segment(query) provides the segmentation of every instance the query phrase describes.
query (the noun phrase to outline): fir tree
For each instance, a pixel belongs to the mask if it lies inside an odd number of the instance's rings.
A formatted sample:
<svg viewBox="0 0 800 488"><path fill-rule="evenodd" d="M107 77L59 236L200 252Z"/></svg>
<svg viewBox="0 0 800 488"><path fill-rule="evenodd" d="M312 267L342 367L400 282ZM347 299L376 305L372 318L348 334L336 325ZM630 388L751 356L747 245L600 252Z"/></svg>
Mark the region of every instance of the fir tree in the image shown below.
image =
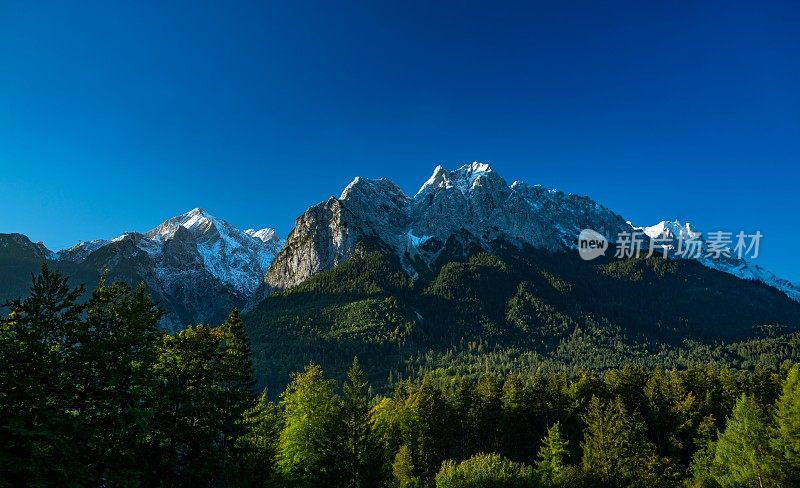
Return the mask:
<svg viewBox="0 0 800 488"><path fill-rule="evenodd" d="M221 327L224 337L224 350L222 364L222 384L224 399L223 411L224 419L221 446L222 484L231 484L235 479L236 475L241 469L244 453L238 451L236 447L242 445L241 438L247 434L248 425L244 422L245 414L256 406L255 380L249 341L238 310L234 308Z"/></svg>
<svg viewBox="0 0 800 488"><path fill-rule="evenodd" d="M565 466L565 461L568 454L568 448L567 450L568 441L563 438L561 434L559 422L556 422L550 427L539 451L539 463L538 467L541 472L545 473L550 477L560 472Z"/></svg>
<svg viewBox="0 0 800 488"><path fill-rule="evenodd" d="M141 455L151 418L151 403L155 379L152 370L155 360L157 342L162 334L157 325L162 313L154 306L143 285L132 291L127 284L116 282L107 285L104 278L93 292L86 309L86 317L75 330L75 346L71 353L68 367L76 389L71 405L79 425L76 431L76 443L82 453L82 463L89 468L87 483L99 484L104 480L113 484L130 483L137 479L141 468Z"/></svg>
<svg viewBox="0 0 800 488"><path fill-rule="evenodd" d="M775 415L776 421L777 443L779 451L783 456L790 480L793 484L800 485L800 366L795 365L789 372L784 384L782 393L777 402Z"/></svg>
<svg viewBox="0 0 800 488"><path fill-rule="evenodd" d="M628 414L619 397L609 402L603 402L597 397L592 397L584 419L587 425L582 446L583 450L583 468L607 487L641 476L637 471L647 453L652 450L643 435L643 427Z"/></svg>
<svg viewBox="0 0 800 488"><path fill-rule="evenodd" d="M743 394L735 404L732 414L727 420L725 431L720 435L716 445L715 464L715 479L723 487L755 486L761 488L780 485L780 462L770 443L768 424L760 407L753 397Z"/></svg>
<svg viewBox="0 0 800 488"><path fill-rule="evenodd" d="M56 484L85 479L70 438L77 428L74 416L69 413L75 390L71 379L69 357L75 345L75 332L78 328L85 307L76 302L83 292L83 287L70 288L66 277L50 271L47 265L43 264L39 275L34 277L28 298L13 300L5 305L11 311L0 325L0 441L3 453L0 457L0 479L13 486L31 486L47 482Z"/></svg>
<svg viewBox="0 0 800 488"><path fill-rule="evenodd" d="M364 377L358 361L355 357L347 375L348 380L343 386L343 407L347 431L347 444L349 459L349 479L348 486L356 488L366 488L379 485L382 480L382 468L383 454L373 432L370 418L369 397L369 387Z"/></svg>
<svg viewBox="0 0 800 488"><path fill-rule="evenodd" d="M347 456L343 417L340 403L333 395L333 381L325 379L319 366L311 364L303 372L294 375L292 381L282 395L281 405L284 412L284 427L280 435L278 458L278 466L288 483L293 486L312 487L341 485L347 478L346 460Z"/></svg>

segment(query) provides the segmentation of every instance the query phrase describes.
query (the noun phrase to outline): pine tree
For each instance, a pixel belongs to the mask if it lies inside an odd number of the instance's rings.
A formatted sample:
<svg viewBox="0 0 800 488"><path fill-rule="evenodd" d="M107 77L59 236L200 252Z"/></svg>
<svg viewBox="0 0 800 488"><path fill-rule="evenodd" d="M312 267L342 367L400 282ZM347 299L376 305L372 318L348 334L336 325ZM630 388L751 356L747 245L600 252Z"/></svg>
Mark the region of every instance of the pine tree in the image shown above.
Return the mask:
<svg viewBox="0 0 800 488"><path fill-rule="evenodd" d="M565 460L568 453L567 445L568 441L561 436L559 421L550 427L539 451L539 462L538 467L541 472L550 478L561 471L565 466Z"/></svg>
<svg viewBox="0 0 800 488"><path fill-rule="evenodd" d="M779 460L770 443L769 430L766 419L759 405L753 397L743 394L735 404L732 414L727 420L725 431L720 435L716 445L715 464L715 478L722 487L756 486L760 488L779 486L780 472Z"/></svg>
<svg viewBox="0 0 800 488"><path fill-rule="evenodd" d="M319 366L311 364L304 371L293 376L292 381L283 393L280 404L284 412L284 427L280 435L278 458L278 465L282 474L292 486L310 487L343 485L347 477L346 461L347 455L344 423L341 405L333 393L334 381L323 378L323 372Z"/></svg>
<svg viewBox="0 0 800 488"><path fill-rule="evenodd" d="M789 372L783 386L783 391L776 404L776 410L775 414L776 422L777 442L778 448L784 459L788 474L792 483L800 486L800 366L795 365Z"/></svg>
<svg viewBox="0 0 800 488"><path fill-rule="evenodd" d="M354 357L352 365L347 375L348 379L343 388L343 406L347 431L347 444L349 459L349 479L348 486L356 488L366 488L380 485L383 476L382 469L383 454L373 432L370 418L369 397L369 387L363 376L358 360Z"/></svg>
<svg viewBox="0 0 800 488"><path fill-rule="evenodd" d="M3 453L0 457L0 478L12 486L29 486L45 483L64 484L68 481L78 483L84 478L80 463L75 457L74 444L71 440L76 428L75 419L69 412L74 391L68 359L75 345L74 338L85 307L76 303L83 292L83 287L70 288L66 277L50 271L47 265L43 264L39 275L34 277L28 298L14 300L4 305L11 311L0 325L0 426L0 443Z"/></svg>
<svg viewBox="0 0 800 488"><path fill-rule="evenodd" d="M242 445L241 438L247 434L248 425L244 420L245 413L256 407L255 380L249 341L238 310L234 308L221 327L224 337L225 346L222 364L222 384L224 399L224 411L223 432L221 444L221 459L222 467L220 484L227 485L235 482L236 473L240 471L244 453L238 451L236 447Z"/></svg>
<svg viewBox="0 0 800 488"><path fill-rule="evenodd" d="M152 370L155 360L155 347L162 333L157 325L162 313L154 306L143 285L134 290L124 283L107 284L104 278L93 292L86 309L86 318L75 331L75 345L70 355L68 367L76 388L72 404L79 425L76 431L76 443L82 453L82 463L90 469L88 482L99 485L103 479L113 484L130 483L137 479L141 468L140 457L151 415L150 403L155 378Z"/></svg>

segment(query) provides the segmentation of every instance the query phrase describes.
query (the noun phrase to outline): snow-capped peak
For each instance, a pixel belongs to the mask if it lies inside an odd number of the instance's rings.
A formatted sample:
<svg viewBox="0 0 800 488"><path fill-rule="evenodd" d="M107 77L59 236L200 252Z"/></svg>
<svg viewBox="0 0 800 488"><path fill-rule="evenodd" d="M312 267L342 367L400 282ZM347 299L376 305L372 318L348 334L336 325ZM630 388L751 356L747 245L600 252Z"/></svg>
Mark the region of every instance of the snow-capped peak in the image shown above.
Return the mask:
<svg viewBox="0 0 800 488"><path fill-rule="evenodd" d="M110 241L99 239L96 240L84 241L78 243L71 247L59 251L55 254L56 259L73 262L82 262L88 255L107 244Z"/></svg>
<svg viewBox="0 0 800 488"><path fill-rule="evenodd" d="M663 238L677 238L682 237L686 239L691 239L698 238L701 234L693 230L690 223L681 224L680 220L666 221L666 220L652 226L637 228L637 230L642 230L644 234L652 239Z"/></svg>
<svg viewBox="0 0 800 488"><path fill-rule="evenodd" d="M476 161L469 164L464 165L455 171L459 172L463 171L466 173L471 175L479 173L485 173L493 171L488 163L481 163Z"/></svg>
<svg viewBox="0 0 800 488"><path fill-rule="evenodd" d="M353 181L350 182L344 189L341 194L339 198L342 199L346 199L348 194L358 185L362 183L364 180L361 176L356 176Z"/></svg>
<svg viewBox="0 0 800 488"><path fill-rule="evenodd" d="M706 245L703 239L702 232L697 231L688 223L683 224L678 220L668 221L664 220L652 226L638 227L628 222L635 230L641 231L652 239L670 239L673 243L659 244L662 248L675 249L679 239L692 240L696 239L703 242L700 254L693 258L707 267L745 279L757 280L769 285L781 291L794 300L800 302L800 286L778 277L772 273L751 261L734 255L728 256L721 256L716 259L712 259L706 255Z"/></svg>
<svg viewBox="0 0 800 488"><path fill-rule="evenodd" d="M433 172L432 176L424 183L417 193L419 195L428 189L447 188L451 188L455 187L464 193L473 188L480 177L494 172L488 163L473 162L464 165L453 171L446 171L442 165L437 165Z"/></svg>
<svg viewBox="0 0 800 488"><path fill-rule="evenodd" d="M201 208L198 207L183 215L182 218L183 222L180 224L187 229L192 229L205 226L215 221L214 217L209 214Z"/></svg>
<svg viewBox="0 0 800 488"><path fill-rule="evenodd" d="M191 210L181 215L169 219L145 234L151 238L157 238L170 239L174 237L175 233L179 227L183 227L195 233L203 233L209 230L213 227L219 227L222 222L218 220L200 207Z"/></svg>
<svg viewBox="0 0 800 488"><path fill-rule="evenodd" d="M265 243L280 241L276 233L275 229L267 227L259 230L251 229L246 229L244 232L248 235L255 238L260 240Z"/></svg>
<svg viewBox="0 0 800 488"><path fill-rule="evenodd" d="M447 172L442 165L437 165L434 170L431 176L420 188L417 193L418 194L422 193L426 188L432 188L449 187L449 182L447 176Z"/></svg>

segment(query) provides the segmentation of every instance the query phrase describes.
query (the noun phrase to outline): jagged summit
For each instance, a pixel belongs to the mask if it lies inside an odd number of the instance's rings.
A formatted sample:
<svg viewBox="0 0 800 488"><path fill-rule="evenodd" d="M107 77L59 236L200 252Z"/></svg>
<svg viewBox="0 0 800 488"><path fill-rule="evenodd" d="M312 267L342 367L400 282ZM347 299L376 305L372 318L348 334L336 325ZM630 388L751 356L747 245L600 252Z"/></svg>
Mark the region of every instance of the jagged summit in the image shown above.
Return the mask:
<svg viewBox="0 0 800 488"><path fill-rule="evenodd" d="M414 279L433 270L443 258L450 259L482 249L493 253L499 246L523 248L529 246L555 252L573 249L580 231L590 227L614 242L619 233L638 229L651 239L660 239L670 254L677 247L663 238L704 237L693 225L676 220L663 220L652 226L636 227L593 199L519 181L510 184L487 163L472 162L449 171L439 164L417 193L411 197L389 179L354 178L337 198L333 197L311 207L298 218L285 244L272 227L242 231L200 207L166 220L147 232L128 232L110 240L83 241L54 255L43 246L12 235L5 240L30 255L71 263L99 273L108 269L111 277L135 284L143 280L168 313L169 328L200 322L213 322L221 312L233 306L252 305L271 291L299 284L317 272L330 269L365 249L360 242L396 255L404 270ZM800 288L743 259L713 260L702 257L696 259L705 266L744 278L765 282L800 302Z"/></svg>
<svg viewBox="0 0 800 488"><path fill-rule="evenodd" d="M429 189L446 188L456 188L463 193L470 190L480 178L494 172L490 165L485 163L473 162L474 163L466 164L453 171L446 171L442 165L437 165L433 172L432 176L423 184L417 193L417 196L424 193Z"/></svg>
<svg viewBox="0 0 800 488"><path fill-rule="evenodd" d="M414 277L418 263L432 264L449 245L464 248L477 246L490 250L496 241L504 241L518 246L527 245L553 250L573 246L581 229L590 226L607 231L611 236L629 227L621 217L588 198L571 195L522 184L510 185L486 163L473 162L450 171L438 166L416 194L411 198L390 180L355 178L344 190L339 199L331 199L315 206L299 217L285 247L271 267L266 280L270 287L282 288L299 283L317 271L327 269L349 258L355 250L355 243L365 239L381 243L396 252L407 271Z"/></svg>
<svg viewBox="0 0 800 488"><path fill-rule="evenodd" d="M58 259L95 268L99 271L108 270L112 276L124 278L131 282L144 281L169 312L166 318L168 328L182 327L188 323L209 322L218 319L217 314L234 306L241 307L258 288L271 263L283 244L273 228L239 230L227 222L198 207L167 220L147 232L127 232L109 241L101 240L83 242L57 253Z"/></svg>
<svg viewBox="0 0 800 488"><path fill-rule="evenodd" d="M169 239L173 238L178 228L182 227L195 233L201 233L209 231L211 228L225 225L229 225L223 221L218 220L200 207L190 210L190 211L167 220L155 228L145 233L148 237L155 238L160 237L165 239Z"/></svg>
<svg viewBox="0 0 800 488"><path fill-rule="evenodd" d="M682 236L685 238L695 238L701 235L693 229L691 224L687 222L683 224L678 220L676 219L671 221L664 220L652 226L641 227L635 228L643 231L644 234L653 239L660 238L671 238L676 239Z"/></svg>
<svg viewBox="0 0 800 488"><path fill-rule="evenodd" d="M277 234L274 228L267 227L262 229L257 230L253 229L246 229L244 232L248 235L255 238L260 240L265 243L276 243L281 241Z"/></svg>
<svg viewBox="0 0 800 488"><path fill-rule="evenodd" d="M348 200L353 194L357 199L359 195L374 192L384 192L388 194L398 196L406 196L400 187L390 180L385 178L375 179L368 179L358 176L349 184L345 188L340 195L339 200Z"/></svg>
<svg viewBox="0 0 800 488"><path fill-rule="evenodd" d="M589 198L519 181L509 184L488 163L472 162L450 171L438 164L416 194L410 197L389 179L356 178L344 189L339 199L332 198L309 209L299 217L285 247L272 264L265 281L268 287L281 289L298 284L317 272L330 268L350 258L358 242L366 239L394 250L407 272L415 277L420 263L431 265L446 248L468 249L477 246L489 251L499 241L522 247L526 245L556 251L573 248L581 229L589 228L601 232L613 243L620 233L639 230L652 239L702 236L690 224L675 220L665 220L651 226L637 227L609 209ZM704 265L745 278L759 280L781 289L793 298L800 300L800 292L796 286L746 262L709 262L705 259L697 259ZM667 244L670 250L676 246Z"/></svg>

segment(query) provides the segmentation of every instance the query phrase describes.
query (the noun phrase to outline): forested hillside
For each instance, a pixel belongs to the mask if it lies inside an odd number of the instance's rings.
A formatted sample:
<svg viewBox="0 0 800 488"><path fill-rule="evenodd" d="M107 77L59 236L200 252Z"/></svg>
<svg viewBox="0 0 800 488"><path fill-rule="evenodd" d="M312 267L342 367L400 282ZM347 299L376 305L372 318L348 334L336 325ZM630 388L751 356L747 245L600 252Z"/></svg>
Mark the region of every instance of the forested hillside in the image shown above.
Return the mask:
<svg viewBox="0 0 800 488"><path fill-rule="evenodd" d="M800 366L789 361L777 363L754 362L751 368L736 368L711 362L691 362L679 369L631 366L594 371L577 367L561 372L530 368L500 373L501 360L471 361L453 355L435 358L413 379L396 380L389 390L367 378L359 360L352 357L344 381L331 380L319 365L310 364L293 373L286 390L264 394L255 381L248 338L236 310L219 326L196 325L170 335L156 328L161 313L141 287L101 282L84 304L82 288L70 288L66 278L44 267L25 299L11 302L0 328L0 486L120 486L455 487L798 486L800 476ZM796 341L771 343L767 339L740 346L771 361L796 347ZM388 273L375 289L391 286L407 290L408 284ZM480 342L468 354L490 359ZM365 328L365 337L380 337L375 326ZM379 271L381 261L373 254L367 261ZM464 266L499 266L478 260Z"/></svg>
<svg viewBox="0 0 800 488"><path fill-rule="evenodd" d="M669 260L658 257L622 260L612 259L584 262L574 253L553 253L529 247L520 249L497 242L491 255L479 249L459 249L454 241L431 271L420 265L418 279L412 280L402 269L397 257L365 241L353 258L294 287L271 295L246 317L260 381L273 389L283 389L291 372L314 360L335 378L342 379L353 356L358 356L370 380L379 386L438 367L450 368L465 362L500 372L535 369L552 371L615 368L630 363L646 366L685 367L693 361L719 360L721 364L750 365L754 358L776 363L799 356L793 334L800 326L800 305L764 283L743 280L687 260ZM781 337L773 346L748 341Z"/></svg>

